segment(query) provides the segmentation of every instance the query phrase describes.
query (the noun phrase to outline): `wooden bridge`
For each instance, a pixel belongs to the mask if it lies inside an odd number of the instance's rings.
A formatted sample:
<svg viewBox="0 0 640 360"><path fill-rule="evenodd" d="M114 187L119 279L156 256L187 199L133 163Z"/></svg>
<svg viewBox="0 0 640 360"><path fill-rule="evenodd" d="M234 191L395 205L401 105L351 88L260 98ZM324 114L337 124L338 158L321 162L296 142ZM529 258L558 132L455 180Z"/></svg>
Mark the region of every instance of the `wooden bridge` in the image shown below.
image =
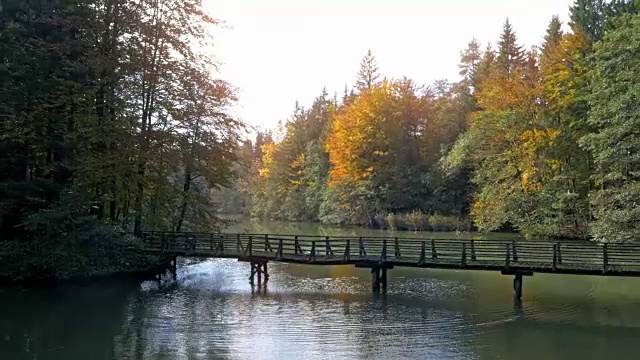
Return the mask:
<svg viewBox="0 0 640 360"><path fill-rule="evenodd" d="M498 240L471 239L467 240L372 237L339 237L256 234L145 232L141 234L144 246L141 251L169 255L175 272L176 257L232 258L251 263L251 283L258 276L258 283L268 280L267 262L272 261L319 265L350 265L371 269L373 290L377 291L387 286L387 270L400 266L406 267L500 271L504 275L514 275L514 291L517 298L522 296L522 276L531 276L534 272L585 275L618 276L640 276L640 243L613 243L599 244L592 242L558 241Z"/></svg>

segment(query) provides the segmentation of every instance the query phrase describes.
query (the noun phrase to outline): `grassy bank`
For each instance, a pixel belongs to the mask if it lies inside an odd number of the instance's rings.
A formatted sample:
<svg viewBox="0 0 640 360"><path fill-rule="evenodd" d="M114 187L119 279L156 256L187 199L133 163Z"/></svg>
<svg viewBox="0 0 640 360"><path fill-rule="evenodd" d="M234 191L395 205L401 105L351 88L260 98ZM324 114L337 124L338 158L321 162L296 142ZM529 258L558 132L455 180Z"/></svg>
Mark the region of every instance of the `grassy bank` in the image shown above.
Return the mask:
<svg viewBox="0 0 640 360"><path fill-rule="evenodd" d="M366 223L357 223L339 222L334 223L330 222L322 222L326 225L337 225L356 226L386 230L411 231L426 231L449 232L459 231L463 232L476 231L470 218L466 216L461 217L426 213L417 210L407 213L385 213L377 214ZM278 218L279 217L262 219L248 215L230 214L224 214L229 223L238 222L244 217L256 220L270 220L292 222L317 222L317 220L304 220L306 221Z"/></svg>
<svg viewBox="0 0 640 360"><path fill-rule="evenodd" d="M375 217L374 226L386 230L421 231L441 231L445 232L462 231L470 231L474 230L470 217L460 217L426 213L417 210L407 213L399 213L401 214L390 213L380 214Z"/></svg>
<svg viewBox="0 0 640 360"><path fill-rule="evenodd" d="M69 249L64 246L60 247L44 244L38 241L22 242L8 241L0 245L1 258L0 273L0 283L31 283L52 282L65 280L94 278L98 277L151 275L159 272L166 268L168 261L162 257L145 255L135 252L125 246L125 242L113 244L107 248L97 246L92 249Z"/></svg>
<svg viewBox="0 0 640 360"><path fill-rule="evenodd" d="M23 237L0 241L0 283L29 282L44 282L118 275L152 273L161 270L167 262L165 258L137 253L135 249L141 246L140 240L131 235L121 233L118 229L88 217L84 219L74 219L72 226L50 223L45 228L35 227L28 230Z"/></svg>

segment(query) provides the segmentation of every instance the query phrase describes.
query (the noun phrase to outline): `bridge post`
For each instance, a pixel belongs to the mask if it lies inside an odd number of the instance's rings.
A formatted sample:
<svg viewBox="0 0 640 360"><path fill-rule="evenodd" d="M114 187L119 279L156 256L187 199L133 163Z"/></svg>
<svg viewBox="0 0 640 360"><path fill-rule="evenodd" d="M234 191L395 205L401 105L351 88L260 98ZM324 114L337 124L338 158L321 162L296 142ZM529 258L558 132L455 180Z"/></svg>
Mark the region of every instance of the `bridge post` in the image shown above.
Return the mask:
<svg viewBox="0 0 640 360"><path fill-rule="evenodd" d="M171 273L174 279L176 278L177 274L177 256L173 256L171 260Z"/></svg>
<svg viewBox="0 0 640 360"><path fill-rule="evenodd" d="M470 240L470 245L471 259L472 261L476 261L476 257L475 244L473 239Z"/></svg>
<svg viewBox="0 0 640 360"><path fill-rule="evenodd" d="M603 245L603 274L605 274L607 272L608 268L608 261L609 263L608 254L608 245L609 244L605 243Z"/></svg>
<svg viewBox="0 0 640 360"><path fill-rule="evenodd" d="M522 292L523 278L521 273L517 273L514 278L513 283L514 294L517 299L520 300L522 296Z"/></svg>
<svg viewBox="0 0 640 360"><path fill-rule="evenodd" d="M561 265L562 263L561 243L559 240L557 243L557 263Z"/></svg>
<svg viewBox="0 0 640 360"><path fill-rule="evenodd" d="M309 261L315 261L316 257L316 241L312 241L312 245L311 250L309 256Z"/></svg>
<svg viewBox="0 0 640 360"><path fill-rule="evenodd" d="M465 267L467 262L467 251L466 242L463 242L462 246L461 263L461 267Z"/></svg>
<svg viewBox="0 0 640 360"><path fill-rule="evenodd" d="M386 290L387 286L387 270L386 268L382 268L381 271L381 276L380 280L382 287L383 290Z"/></svg>
<svg viewBox="0 0 640 360"><path fill-rule="evenodd" d="M373 292L379 292L381 283L380 278L380 269L378 268L371 268L372 280L372 288Z"/></svg>
<svg viewBox="0 0 640 360"><path fill-rule="evenodd" d="M506 244L505 259L505 267L509 267L510 265L511 260L510 259L511 254L510 243L508 243Z"/></svg>
<svg viewBox="0 0 640 360"><path fill-rule="evenodd" d="M331 237L327 236L325 238L325 256L334 255L333 251L330 244L330 238Z"/></svg>
<svg viewBox="0 0 640 360"><path fill-rule="evenodd" d="M269 280L269 276L267 264L269 263L266 261L265 261L262 266L263 266L263 271L265 278L265 283Z"/></svg>
<svg viewBox="0 0 640 360"><path fill-rule="evenodd" d="M366 251L364 245L363 238L361 237L359 237L359 256L366 256Z"/></svg>
<svg viewBox="0 0 640 360"><path fill-rule="evenodd" d="M272 248L269 241L269 237L268 234L265 234L264 239L264 246L265 252L272 252Z"/></svg>
<svg viewBox="0 0 640 360"><path fill-rule="evenodd" d="M350 261L350 239L347 239L346 242L345 250L344 255L344 260L346 261Z"/></svg>
<svg viewBox="0 0 640 360"><path fill-rule="evenodd" d="M515 299L519 301L522 297L523 290L523 276L532 276L534 272L530 271L520 270L511 269L507 267L501 272L504 275L514 275L513 285L514 295Z"/></svg>
<svg viewBox="0 0 640 360"><path fill-rule="evenodd" d="M388 282L388 278L387 273L389 269L393 269L393 265L387 263L377 264L372 261L365 264L356 264L356 267L363 267L370 268L371 276L372 292L380 292L381 289L386 291Z"/></svg>
<svg viewBox="0 0 640 360"><path fill-rule="evenodd" d="M251 273L249 279L251 284L253 285L257 274L257 282L259 286L263 283L262 279L264 274L264 281L265 285L269 278L268 270L267 266L268 260L263 259L254 260L250 261Z"/></svg>

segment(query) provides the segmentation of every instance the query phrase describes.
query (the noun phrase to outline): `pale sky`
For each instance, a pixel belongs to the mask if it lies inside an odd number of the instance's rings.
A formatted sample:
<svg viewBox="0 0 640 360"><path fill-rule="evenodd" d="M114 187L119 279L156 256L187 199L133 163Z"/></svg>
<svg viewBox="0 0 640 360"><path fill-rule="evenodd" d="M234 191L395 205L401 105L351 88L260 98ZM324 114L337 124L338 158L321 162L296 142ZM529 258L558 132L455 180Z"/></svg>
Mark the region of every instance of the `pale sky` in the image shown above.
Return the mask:
<svg viewBox="0 0 640 360"><path fill-rule="evenodd" d="M243 120L252 125L267 128L273 128L279 120L286 120L293 110L296 99L307 108L325 85L331 97L336 90L340 98L346 83L350 87L354 84L360 61L369 48L376 58L382 75L389 77L407 76L417 82L427 84L439 79L457 80L460 53L474 37L483 45L490 41L495 44L501 31L504 20L509 17L521 44L527 47L540 44L551 17L557 13L566 27L570 0L324 0L203 0L216 18L226 22L229 28L222 30L214 41L217 60L221 62L220 76L239 88L239 104L233 111Z"/></svg>

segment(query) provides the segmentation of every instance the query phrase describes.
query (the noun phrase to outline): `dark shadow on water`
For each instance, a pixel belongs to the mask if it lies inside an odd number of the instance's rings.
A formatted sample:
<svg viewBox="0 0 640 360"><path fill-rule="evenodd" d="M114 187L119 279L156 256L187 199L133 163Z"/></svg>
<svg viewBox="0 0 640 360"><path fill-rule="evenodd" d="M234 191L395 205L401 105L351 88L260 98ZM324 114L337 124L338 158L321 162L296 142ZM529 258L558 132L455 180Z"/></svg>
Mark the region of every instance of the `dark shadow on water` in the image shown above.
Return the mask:
<svg viewBox="0 0 640 360"><path fill-rule="evenodd" d="M139 282L119 279L115 281L99 281L96 285L80 284L57 285L41 288L19 289L5 289L0 292L0 359L108 359L115 358L115 345L114 340L122 328L127 306L136 296Z"/></svg>

